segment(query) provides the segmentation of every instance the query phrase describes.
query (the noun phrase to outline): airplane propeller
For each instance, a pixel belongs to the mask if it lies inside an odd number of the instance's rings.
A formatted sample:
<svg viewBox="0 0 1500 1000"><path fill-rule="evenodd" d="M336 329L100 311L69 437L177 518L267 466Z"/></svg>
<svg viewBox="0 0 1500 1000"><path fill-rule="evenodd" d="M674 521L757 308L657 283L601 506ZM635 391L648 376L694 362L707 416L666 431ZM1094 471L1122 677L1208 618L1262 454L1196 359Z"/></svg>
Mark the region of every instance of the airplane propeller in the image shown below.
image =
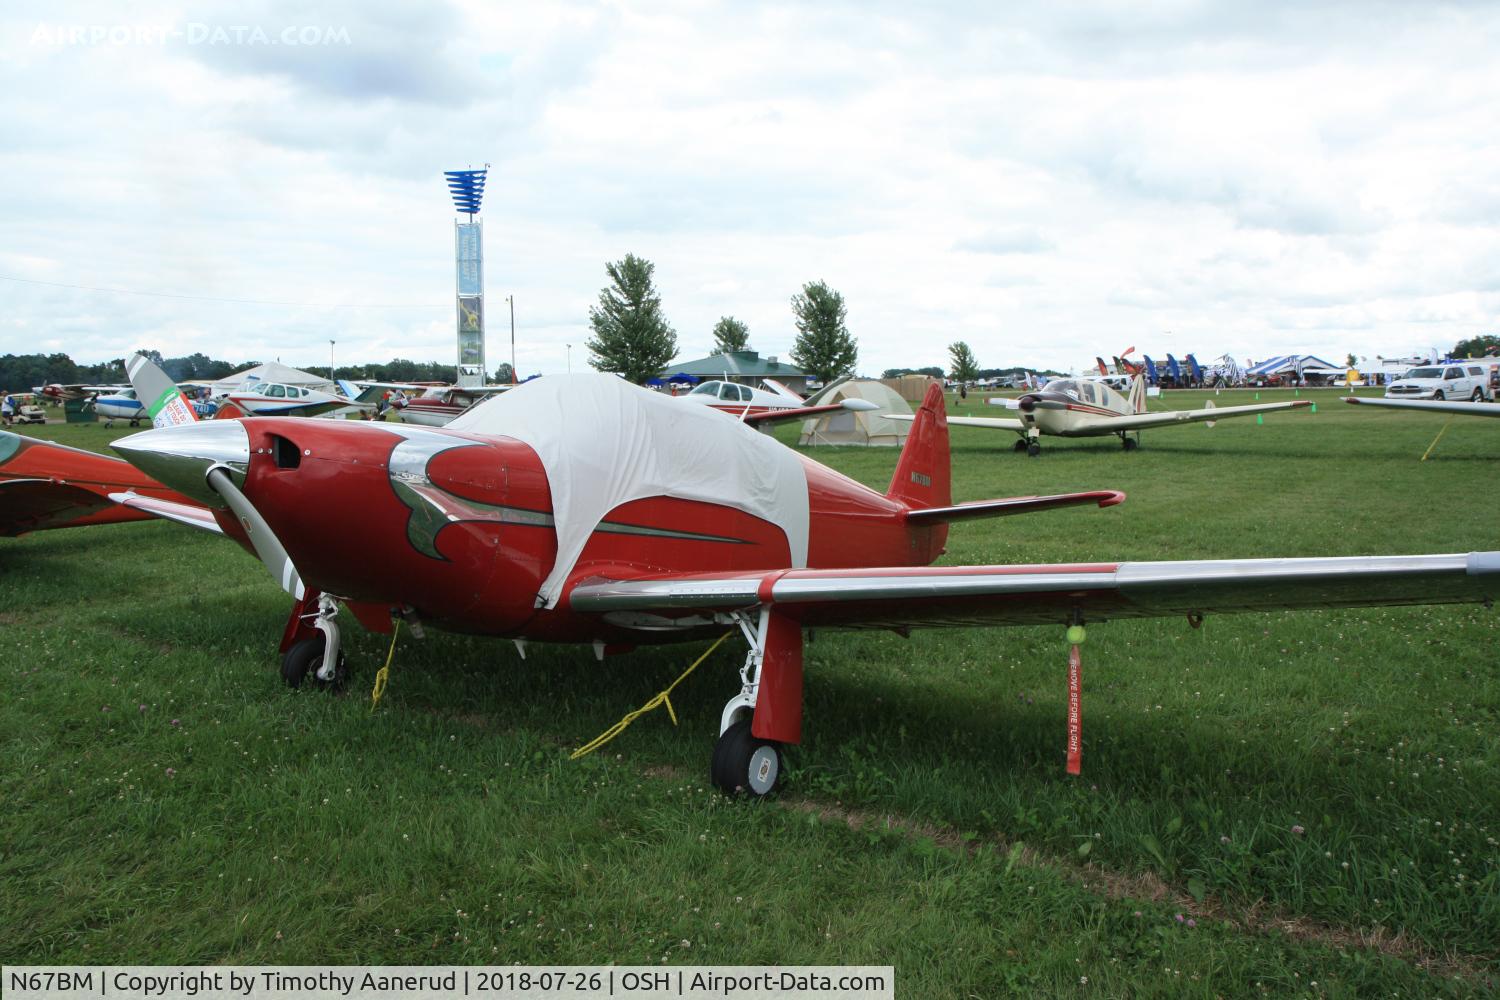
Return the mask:
<svg viewBox="0 0 1500 1000"><path fill-rule="evenodd" d="M244 480L250 457L249 439L242 420L200 422L145 431L119 439L110 446L159 481L219 509L230 509L244 528L258 557L282 589L301 601L306 591L299 573L278 537L236 482Z"/></svg>

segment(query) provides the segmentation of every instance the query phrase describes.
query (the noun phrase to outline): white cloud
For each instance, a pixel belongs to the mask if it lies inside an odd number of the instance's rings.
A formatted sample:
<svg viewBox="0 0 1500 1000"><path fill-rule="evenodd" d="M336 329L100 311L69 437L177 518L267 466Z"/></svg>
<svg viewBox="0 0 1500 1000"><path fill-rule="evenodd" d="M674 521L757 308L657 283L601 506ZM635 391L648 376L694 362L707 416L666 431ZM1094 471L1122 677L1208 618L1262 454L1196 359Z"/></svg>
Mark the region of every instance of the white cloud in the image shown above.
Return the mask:
<svg viewBox="0 0 1500 1000"><path fill-rule="evenodd" d="M0 353L56 343L82 361L118 356L132 346L319 364L333 338L343 359L452 356L452 231L441 170L491 163L485 206L491 364L510 355L505 295L514 292L522 370L583 364L588 309L604 282L603 263L631 252L650 258L685 356L706 354L719 315L743 318L763 353L786 355L794 338L788 299L806 281L824 279L845 294L864 369L942 363L950 340L967 338L983 363L1073 367L1124 348L1258 357L1281 352L1392 354L1493 329L1500 290L1500 204L1495 10L1482 6L1319 4L938 5L752 6L707 2L650 6L339 3L319 8L257 0L218 7L165 3L131 12L128 25L258 26L268 38L309 25L347 34L347 45L57 43L58 28L120 25L123 14L108 4L39 5L0 12L0 153L3 274L43 281L300 304L264 305L101 293L0 281ZM338 302L419 308L332 308Z"/></svg>

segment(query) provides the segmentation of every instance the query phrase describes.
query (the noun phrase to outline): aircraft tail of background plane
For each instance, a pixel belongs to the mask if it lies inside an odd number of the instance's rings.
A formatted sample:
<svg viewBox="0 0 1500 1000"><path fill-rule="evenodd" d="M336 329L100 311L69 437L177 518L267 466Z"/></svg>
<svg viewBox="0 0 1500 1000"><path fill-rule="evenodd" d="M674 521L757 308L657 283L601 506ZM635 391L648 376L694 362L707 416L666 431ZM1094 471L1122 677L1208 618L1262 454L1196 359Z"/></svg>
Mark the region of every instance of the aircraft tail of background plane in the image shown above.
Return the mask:
<svg viewBox="0 0 1500 1000"><path fill-rule="evenodd" d="M941 385L935 383L930 386L913 420L886 496L915 508L947 507L951 502L951 477L949 435Z"/></svg>
<svg viewBox="0 0 1500 1000"><path fill-rule="evenodd" d="M1128 398L1132 413L1146 413L1146 388L1144 375L1137 374L1131 379Z"/></svg>
<svg viewBox="0 0 1500 1000"><path fill-rule="evenodd" d="M1103 359L1100 357L1096 356L1096 360L1100 375L1107 376L1111 374L1110 370Z"/></svg>

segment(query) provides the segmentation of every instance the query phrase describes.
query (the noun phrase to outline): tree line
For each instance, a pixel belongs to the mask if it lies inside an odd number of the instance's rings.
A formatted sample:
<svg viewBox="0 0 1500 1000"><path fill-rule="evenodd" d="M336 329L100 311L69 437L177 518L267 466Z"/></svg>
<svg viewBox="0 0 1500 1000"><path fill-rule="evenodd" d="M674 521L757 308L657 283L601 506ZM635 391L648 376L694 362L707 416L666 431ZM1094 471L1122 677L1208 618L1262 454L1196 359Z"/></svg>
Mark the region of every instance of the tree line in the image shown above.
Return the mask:
<svg viewBox="0 0 1500 1000"><path fill-rule="evenodd" d="M662 373L679 352L676 331L664 317L660 295L654 286L654 263L629 253L622 260L605 263L609 284L600 291L598 304L590 308L589 319L593 336L585 343L591 354L589 364L597 370L623 374L628 380L640 384ZM847 327L847 306L842 295L822 281L806 282L789 302L798 334L790 355L793 362L812 377L825 380L854 372L858 356L857 342ZM749 326L732 316L723 316L712 329L716 350L721 354L749 349Z"/></svg>
<svg viewBox="0 0 1500 1000"><path fill-rule="evenodd" d="M125 358L92 364L79 364L64 353L48 354L0 354L0 392L24 392L48 384L126 384ZM456 365L396 358L388 362L338 366L332 374L334 378L386 382L436 382L450 384L456 381ZM229 363L197 353L181 357L165 357L157 350L147 349L140 352L153 361L174 381L214 381L261 363L258 359ZM509 383L512 379L510 363L502 363L491 376L496 383ZM302 369L320 375L330 372L328 366L314 366Z"/></svg>

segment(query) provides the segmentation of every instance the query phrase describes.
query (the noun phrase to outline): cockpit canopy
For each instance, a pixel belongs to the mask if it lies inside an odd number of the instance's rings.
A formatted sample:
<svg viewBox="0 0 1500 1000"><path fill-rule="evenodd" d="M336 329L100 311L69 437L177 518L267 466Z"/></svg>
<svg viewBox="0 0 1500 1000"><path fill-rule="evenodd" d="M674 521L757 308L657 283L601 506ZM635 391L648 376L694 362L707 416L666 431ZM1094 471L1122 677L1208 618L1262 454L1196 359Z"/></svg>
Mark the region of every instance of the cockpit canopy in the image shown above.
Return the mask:
<svg viewBox="0 0 1500 1000"><path fill-rule="evenodd" d="M718 381L710 381L699 384L688 395L697 395L712 396L722 401L733 402L750 402L752 398L752 390L747 387L730 382Z"/></svg>

